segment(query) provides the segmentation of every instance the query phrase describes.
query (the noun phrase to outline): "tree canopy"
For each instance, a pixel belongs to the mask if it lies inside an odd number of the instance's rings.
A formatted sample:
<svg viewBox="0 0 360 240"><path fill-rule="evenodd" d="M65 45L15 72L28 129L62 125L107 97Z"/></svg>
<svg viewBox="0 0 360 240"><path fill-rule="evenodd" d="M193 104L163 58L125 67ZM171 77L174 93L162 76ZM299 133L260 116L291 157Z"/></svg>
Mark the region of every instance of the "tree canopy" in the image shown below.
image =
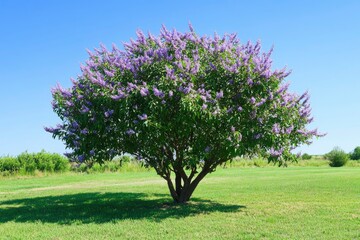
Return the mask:
<svg viewBox="0 0 360 240"><path fill-rule="evenodd" d="M260 42L242 44L235 34L227 34L221 37L216 34L212 37L198 36L190 25L190 32L183 33L163 27L159 36L145 35L139 30L136 39L124 44L123 51L113 45L109 51L104 45L92 52L88 51L90 56L85 65L81 65L82 74L73 83L71 89L65 89L58 85L53 91L53 109L61 119L62 123L53 128L49 127L46 130L65 142L66 146L73 151L68 155L80 162L90 160L101 162L125 153L134 155L147 166L154 168L158 174L167 181L171 194L176 202L186 202L200 181L219 166L237 156L263 156L275 163L283 164L296 158L290 151L304 143L310 143L313 136L321 136L316 130L308 130L307 126L312 120L310 113L309 96L307 92L300 95L288 91L289 84L283 80L291 73L285 69L271 70L271 51L262 54Z"/></svg>
<svg viewBox="0 0 360 240"><path fill-rule="evenodd" d="M360 160L360 146L358 146L353 150L354 151L350 153L350 158L353 160Z"/></svg>

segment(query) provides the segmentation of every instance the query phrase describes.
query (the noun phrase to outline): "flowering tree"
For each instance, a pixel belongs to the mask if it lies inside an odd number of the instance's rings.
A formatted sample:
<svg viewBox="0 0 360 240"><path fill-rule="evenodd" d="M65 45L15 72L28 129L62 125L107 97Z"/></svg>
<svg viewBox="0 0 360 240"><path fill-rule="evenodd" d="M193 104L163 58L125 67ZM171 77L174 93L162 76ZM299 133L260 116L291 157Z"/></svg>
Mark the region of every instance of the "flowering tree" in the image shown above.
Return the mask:
<svg viewBox="0 0 360 240"><path fill-rule="evenodd" d="M71 89L63 89L60 85L53 89L53 108L63 122L56 127L45 129L56 137L64 141L67 147L74 151L69 155L81 162L88 160L101 162L127 152L134 155L149 167L153 167L160 176L166 180L173 200L180 203L188 201L194 190L202 179L222 164L237 156L264 156L274 163L285 164L287 160L295 160L291 150L300 144L309 143L313 136L320 136L316 130L307 130L305 126L312 121L307 93L300 95L290 93L284 79L290 73L285 70L271 70L271 53L260 53L260 43L241 44L234 33L221 38L216 34L212 37L198 36L191 27L188 33L180 33L175 30L169 31L163 26L159 38L149 34L145 36L141 31L137 32L138 39L124 45L124 50L119 50L114 44L111 51L104 46L89 53L90 57L86 64L81 66L82 75L75 80Z"/></svg>

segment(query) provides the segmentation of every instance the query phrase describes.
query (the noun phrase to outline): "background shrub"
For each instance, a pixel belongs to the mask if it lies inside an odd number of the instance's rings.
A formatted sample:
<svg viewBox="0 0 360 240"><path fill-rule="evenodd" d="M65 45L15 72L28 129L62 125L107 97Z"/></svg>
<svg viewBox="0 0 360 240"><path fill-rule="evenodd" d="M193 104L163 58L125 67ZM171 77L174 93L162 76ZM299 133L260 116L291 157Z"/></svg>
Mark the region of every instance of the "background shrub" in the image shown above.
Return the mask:
<svg viewBox="0 0 360 240"><path fill-rule="evenodd" d="M344 151L338 147L335 147L333 150L326 154L326 158L330 161L330 166L333 167L340 167L344 165L345 165L349 158L348 159L348 154Z"/></svg>
<svg viewBox="0 0 360 240"><path fill-rule="evenodd" d="M38 153L32 153L24 152L16 157L4 156L6 157L0 157L0 172L4 175L8 175L14 173L28 174L32 174L37 171L44 172L64 172L68 170L70 165L69 160L65 157L59 154L55 153L49 153L45 151L42 151Z"/></svg>
<svg viewBox="0 0 360 240"><path fill-rule="evenodd" d="M115 159L114 160L107 162L104 167L105 167L105 171L113 172L117 172L120 168L121 167L120 163L121 163L119 160Z"/></svg>
<svg viewBox="0 0 360 240"><path fill-rule="evenodd" d="M350 153L350 158L353 160L360 160L360 146L356 147L352 153Z"/></svg>
<svg viewBox="0 0 360 240"><path fill-rule="evenodd" d="M101 164L90 160L82 163L80 164L73 163L71 169L72 171L77 172L84 172L88 173L101 172L109 172L130 171L136 171L143 170L141 163L133 157L129 155L124 155L122 156L117 156L113 159L108 161L105 161Z"/></svg>
<svg viewBox="0 0 360 240"><path fill-rule="evenodd" d="M25 174L28 173L34 173L37 167L36 165L37 165L33 154L26 152L24 152L19 155L18 156L17 158L19 162L21 167L20 168L20 172Z"/></svg>
<svg viewBox="0 0 360 240"><path fill-rule="evenodd" d="M77 167L72 169L79 172L87 172L88 166L87 164L83 163L81 163L80 165L76 166Z"/></svg>
<svg viewBox="0 0 360 240"><path fill-rule="evenodd" d="M59 154L52 154L52 158L54 165L54 171L57 172L64 172L69 170L70 169L70 165L69 160L65 157Z"/></svg>
<svg viewBox="0 0 360 240"><path fill-rule="evenodd" d="M33 155L36 165L37 170L44 172L53 172L55 167L55 165L53 162L52 158L52 154L47 153L43 151L35 154L33 154Z"/></svg>
<svg viewBox="0 0 360 240"><path fill-rule="evenodd" d="M125 164L129 163L133 161L135 161L137 160L133 157L129 155L125 155L121 156L115 159L116 160L118 161L120 166L124 165Z"/></svg>
<svg viewBox="0 0 360 240"><path fill-rule="evenodd" d="M19 171L20 167L20 164L16 157L6 156L0 158L0 172L4 172L11 173Z"/></svg>
<svg viewBox="0 0 360 240"><path fill-rule="evenodd" d="M302 159L305 160L309 160L313 157L312 156L306 153L302 154Z"/></svg>

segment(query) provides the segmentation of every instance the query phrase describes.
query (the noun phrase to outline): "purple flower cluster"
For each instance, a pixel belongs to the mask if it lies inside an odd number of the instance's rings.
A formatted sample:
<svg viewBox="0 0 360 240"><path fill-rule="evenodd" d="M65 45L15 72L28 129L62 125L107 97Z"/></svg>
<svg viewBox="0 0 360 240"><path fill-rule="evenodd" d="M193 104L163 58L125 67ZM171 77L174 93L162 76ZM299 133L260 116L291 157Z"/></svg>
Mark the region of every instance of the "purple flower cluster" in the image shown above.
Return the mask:
<svg viewBox="0 0 360 240"><path fill-rule="evenodd" d="M109 110L104 113L104 114L106 118L108 118L113 115L114 111L115 110Z"/></svg>
<svg viewBox="0 0 360 240"><path fill-rule="evenodd" d="M153 92L156 97L160 98L164 98L165 94L160 90L156 87L153 87Z"/></svg>
<svg viewBox="0 0 360 240"><path fill-rule="evenodd" d="M272 147L273 148L270 148L269 152L272 157L277 157L281 156L284 150L283 148L276 150Z"/></svg>
<svg viewBox="0 0 360 240"><path fill-rule="evenodd" d="M128 129L126 132L126 134L130 136L136 133L133 129Z"/></svg>
<svg viewBox="0 0 360 240"><path fill-rule="evenodd" d="M145 114L139 115L138 114L138 118L141 120L146 120L148 118L147 114L143 113Z"/></svg>
<svg viewBox="0 0 360 240"><path fill-rule="evenodd" d="M140 93L142 97L143 95L143 97L149 95L149 90L145 87L144 87L140 89Z"/></svg>
<svg viewBox="0 0 360 240"><path fill-rule="evenodd" d="M280 127L278 123L275 123L272 128L273 133L278 134L280 133Z"/></svg>
<svg viewBox="0 0 360 240"><path fill-rule="evenodd" d="M223 96L223 90L220 90L220 91L216 93L216 99L221 99Z"/></svg>

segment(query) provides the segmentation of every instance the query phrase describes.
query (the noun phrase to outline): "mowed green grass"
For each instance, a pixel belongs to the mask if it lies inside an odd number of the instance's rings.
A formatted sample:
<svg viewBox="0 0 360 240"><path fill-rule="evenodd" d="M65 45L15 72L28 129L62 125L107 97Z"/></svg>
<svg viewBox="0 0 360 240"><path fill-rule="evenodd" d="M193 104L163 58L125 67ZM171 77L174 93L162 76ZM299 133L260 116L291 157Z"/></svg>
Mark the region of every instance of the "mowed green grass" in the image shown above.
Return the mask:
<svg viewBox="0 0 360 240"><path fill-rule="evenodd" d="M360 239L360 168L298 167L278 168L237 168L219 169L207 177L196 190L190 203L185 205L174 205L169 196L165 182L153 172L81 174L71 173L38 177L0 178L0 239L216 239Z"/></svg>

